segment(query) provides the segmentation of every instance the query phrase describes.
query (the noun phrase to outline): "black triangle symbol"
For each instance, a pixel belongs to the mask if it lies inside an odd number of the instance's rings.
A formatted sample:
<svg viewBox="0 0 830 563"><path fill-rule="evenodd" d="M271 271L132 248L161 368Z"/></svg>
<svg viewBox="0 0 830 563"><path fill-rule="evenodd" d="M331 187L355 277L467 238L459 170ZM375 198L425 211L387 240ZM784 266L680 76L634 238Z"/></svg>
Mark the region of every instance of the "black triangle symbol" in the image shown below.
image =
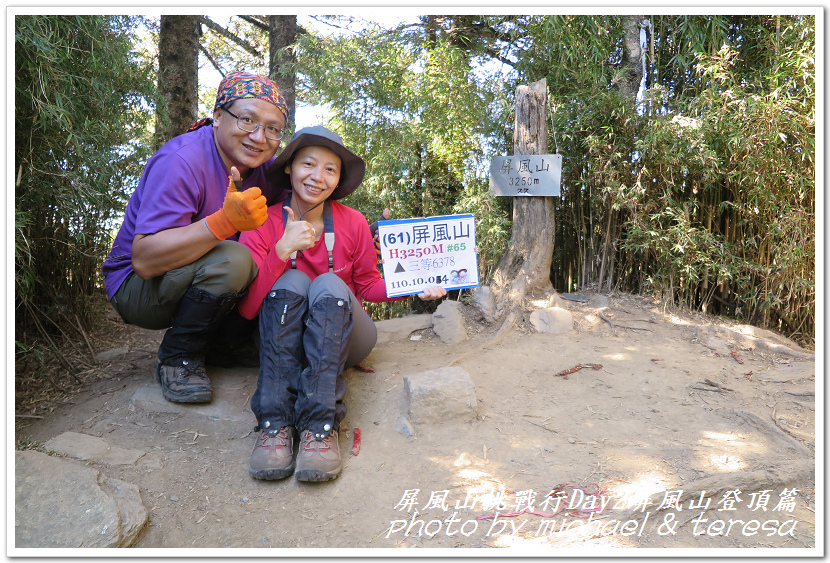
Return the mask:
<svg viewBox="0 0 830 563"><path fill-rule="evenodd" d="M395 273L398 273L405 272L405 270L400 262L399 262L395 270Z"/></svg>

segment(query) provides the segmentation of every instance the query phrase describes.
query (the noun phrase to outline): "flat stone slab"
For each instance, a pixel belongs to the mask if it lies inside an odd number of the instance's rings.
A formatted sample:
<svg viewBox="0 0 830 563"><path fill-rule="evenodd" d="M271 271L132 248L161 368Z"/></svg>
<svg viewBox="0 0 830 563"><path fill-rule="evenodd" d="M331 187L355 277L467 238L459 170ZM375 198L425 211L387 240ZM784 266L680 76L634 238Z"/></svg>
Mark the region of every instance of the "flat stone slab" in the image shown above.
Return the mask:
<svg viewBox="0 0 830 563"><path fill-rule="evenodd" d="M453 419L473 420L477 414L477 399L474 385L468 373L460 367L446 367L405 376L404 383L406 402L410 421L417 424L438 423Z"/></svg>
<svg viewBox="0 0 830 563"><path fill-rule="evenodd" d="M218 420L237 421L249 421L254 425L256 421L250 408L248 398L255 391L258 372L256 368L236 368L229 370L218 368L209 368L208 372L213 389L212 402L192 404L171 402L164 398L159 383L153 383L148 386L138 388L131 399L132 406L149 412L177 414L194 414Z"/></svg>
<svg viewBox="0 0 830 563"><path fill-rule="evenodd" d="M15 451L15 548L103 548L130 547L148 520L148 512L141 499L138 487L120 480L108 478L94 468L34 451Z"/></svg>
<svg viewBox="0 0 830 563"><path fill-rule="evenodd" d="M76 459L85 460L93 460L110 465L133 465L146 454L143 450L121 448L117 446L111 446L105 439L85 434L73 432L66 432L46 442L45 448Z"/></svg>
<svg viewBox="0 0 830 563"><path fill-rule="evenodd" d="M410 315L394 319L384 320L374 322L378 332L378 337L377 344L379 345L387 342L407 339L412 332L432 327L433 322L433 318L431 314L420 314L416 315Z"/></svg>

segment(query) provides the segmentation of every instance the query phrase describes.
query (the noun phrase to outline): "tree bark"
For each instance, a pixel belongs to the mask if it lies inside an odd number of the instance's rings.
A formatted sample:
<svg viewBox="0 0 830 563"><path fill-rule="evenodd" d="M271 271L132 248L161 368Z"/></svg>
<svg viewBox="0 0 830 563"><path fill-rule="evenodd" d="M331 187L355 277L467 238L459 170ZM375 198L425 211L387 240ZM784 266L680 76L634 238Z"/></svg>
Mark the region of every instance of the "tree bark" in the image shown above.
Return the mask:
<svg viewBox="0 0 830 563"><path fill-rule="evenodd" d="M296 72L293 67L296 59L290 47L296 43L297 35L297 15L270 15L269 20L269 52L270 56L269 77L277 83L288 105L287 130L292 131L295 125L296 107Z"/></svg>
<svg viewBox="0 0 830 563"><path fill-rule="evenodd" d="M640 41L640 29L641 23L646 17L642 15L629 15L623 17L624 40L623 43L623 59L622 64L624 71L623 79L617 86L622 93L630 95L636 95L638 91L643 74L642 62L643 50Z"/></svg>
<svg viewBox="0 0 830 563"><path fill-rule="evenodd" d="M555 223L553 197L514 197L514 203L512 232L507 251L502 256L493 274L491 285L495 319L505 319L507 325L514 323L517 311L523 307L527 296L554 292L550 279L550 273L554 243ZM514 128L514 155L547 154L548 146L547 111L548 107L546 79L531 84L519 86L516 93L516 114Z"/></svg>
<svg viewBox="0 0 830 563"><path fill-rule="evenodd" d="M160 19L159 52L159 72L158 85L160 97L156 115L155 149L176 136L185 132L196 121L198 96L198 56L201 32L200 15L162 15Z"/></svg>

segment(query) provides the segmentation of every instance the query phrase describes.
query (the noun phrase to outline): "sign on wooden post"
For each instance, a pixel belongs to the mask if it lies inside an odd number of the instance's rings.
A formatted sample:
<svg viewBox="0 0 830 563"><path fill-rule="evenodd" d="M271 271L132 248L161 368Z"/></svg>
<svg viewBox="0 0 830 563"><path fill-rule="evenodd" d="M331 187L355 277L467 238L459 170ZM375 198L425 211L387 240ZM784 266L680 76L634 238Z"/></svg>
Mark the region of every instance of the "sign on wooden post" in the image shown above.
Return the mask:
<svg viewBox="0 0 830 563"><path fill-rule="evenodd" d="M490 190L499 196L560 196L562 157L559 153L546 155L519 155L500 157L494 157L491 161L489 183Z"/></svg>

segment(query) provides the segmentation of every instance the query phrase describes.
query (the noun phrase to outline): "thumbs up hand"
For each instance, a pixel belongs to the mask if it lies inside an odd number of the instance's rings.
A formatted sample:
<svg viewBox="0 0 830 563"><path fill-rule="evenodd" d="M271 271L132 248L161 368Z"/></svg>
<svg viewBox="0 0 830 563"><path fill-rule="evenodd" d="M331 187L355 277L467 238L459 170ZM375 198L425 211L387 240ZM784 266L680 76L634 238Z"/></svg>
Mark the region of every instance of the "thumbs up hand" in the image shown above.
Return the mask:
<svg viewBox="0 0 830 563"><path fill-rule="evenodd" d="M236 167L232 167L227 190L222 209L207 217L206 222L207 226L217 239L224 240L238 231L246 231L255 229L264 224L267 218L267 208L266 199L262 194L260 188L253 187L243 191L238 191L237 185L241 184L241 177Z"/></svg>
<svg viewBox="0 0 830 563"><path fill-rule="evenodd" d="M292 207L286 206L285 208L287 217L284 232L282 238L275 244L275 249L279 258L286 261L292 253L296 251L312 248L315 244L316 240L316 231L312 225L306 221L296 221Z"/></svg>

